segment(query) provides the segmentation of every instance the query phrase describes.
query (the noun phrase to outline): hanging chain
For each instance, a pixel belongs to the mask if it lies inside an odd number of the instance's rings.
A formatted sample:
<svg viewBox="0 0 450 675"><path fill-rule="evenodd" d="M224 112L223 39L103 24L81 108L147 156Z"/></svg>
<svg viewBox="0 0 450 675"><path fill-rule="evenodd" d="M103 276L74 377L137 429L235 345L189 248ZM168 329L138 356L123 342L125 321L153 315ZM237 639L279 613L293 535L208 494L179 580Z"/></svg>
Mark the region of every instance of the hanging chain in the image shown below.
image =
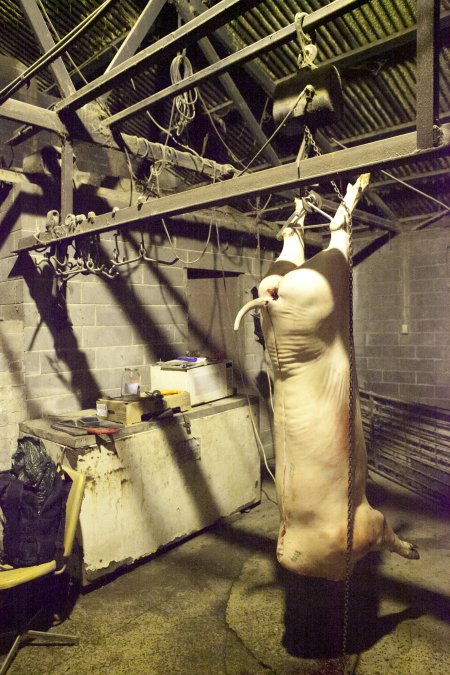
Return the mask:
<svg viewBox="0 0 450 675"><path fill-rule="evenodd" d="M354 459L354 411L355 407L354 388L354 366L355 362L353 334L353 244L351 215L347 207L349 244L348 257L348 270L349 318L348 322L349 376L348 445L348 488L347 521L346 551L345 560L344 607L342 645L342 672L346 673L345 665L348 641L348 636L350 609L350 590L352 570L351 558L353 545L354 506L353 497Z"/></svg>
<svg viewBox="0 0 450 675"><path fill-rule="evenodd" d="M354 514L353 491L354 463L354 408L355 404L354 393L354 366L355 362L353 336L353 240L351 211L345 202L342 194L336 182L332 179L331 184L341 203L347 212L347 230L349 239L348 252L348 306L349 310L348 325L349 373L348 440L347 514L344 595L344 603L342 637L342 654L341 659L342 673L346 674L346 657L348 641L350 606L350 587L352 571L351 557L353 545L353 530ZM305 126L305 135L307 148L312 147L317 157L321 152L309 128Z"/></svg>

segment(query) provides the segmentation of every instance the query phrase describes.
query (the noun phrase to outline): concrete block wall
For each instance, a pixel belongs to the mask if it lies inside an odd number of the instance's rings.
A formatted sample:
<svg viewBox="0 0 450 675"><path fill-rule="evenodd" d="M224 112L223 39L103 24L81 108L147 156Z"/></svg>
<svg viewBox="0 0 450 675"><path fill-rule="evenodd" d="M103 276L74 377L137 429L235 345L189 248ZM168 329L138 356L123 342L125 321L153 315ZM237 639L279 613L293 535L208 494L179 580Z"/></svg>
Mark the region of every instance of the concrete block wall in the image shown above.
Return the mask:
<svg viewBox="0 0 450 675"><path fill-rule="evenodd" d="M450 241L448 229L433 229L405 233L396 237L355 268L354 275L355 300L354 305L354 329L359 385L364 389L392 398L450 409L450 300L449 296L450 280L449 262L450 258Z"/></svg>
<svg viewBox="0 0 450 675"><path fill-rule="evenodd" d="M26 206L23 196L16 186L3 186L0 203L0 245L1 249L0 270L0 469L9 468L9 457L16 447L19 424L26 416L25 371L23 324L23 292L22 281L15 271L16 257L13 253L20 228L20 209Z"/></svg>
<svg viewBox="0 0 450 675"><path fill-rule="evenodd" d="M236 273L245 279L237 288L243 294L258 283L259 262L254 247L235 243L224 234L219 248L213 240L203 255L205 235L180 236L172 233L176 253L168 243L165 234L152 225L146 238L147 256L171 263L177 254L181 260L169 265L147 262L124 265L118 278L108 279L99 276L78 274L58 289L53 275L39 252L19 257L13 253L21 237L45 228L45 213L55 206L41 194L30 196L13 187L3 205L8 221L0 250L0 338L2 342L2 357L0 363L0 468L8 468L18 435L18 423L48 414L64 414L95 406L96 399L103 395L118 396L124 367L139 367L144 388L150 387L150 364L186 353L188 344L187 271L191 262L197 268ZM100 245L103 255L110 259L118 247L120 260L135 257L141 237L127 229L117 239L111 234L102 235ZM257 391L258 364L251 345L247 353L245 338L240 338L241 353L229 355L234 360L242 360L249 394ZM221 310L221 320L228 320L227 313ZM189 224L184 230L189 234Z"/></svg>

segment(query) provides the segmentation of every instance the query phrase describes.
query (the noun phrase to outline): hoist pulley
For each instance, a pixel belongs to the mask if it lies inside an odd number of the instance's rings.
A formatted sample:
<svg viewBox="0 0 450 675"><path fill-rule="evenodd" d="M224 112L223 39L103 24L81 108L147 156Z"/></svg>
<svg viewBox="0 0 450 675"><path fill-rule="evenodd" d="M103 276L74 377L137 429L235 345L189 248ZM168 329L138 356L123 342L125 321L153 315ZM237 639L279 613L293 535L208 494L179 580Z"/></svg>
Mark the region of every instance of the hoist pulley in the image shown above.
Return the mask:
<svg viewBox="0 0 450 675"><path fill-rule="evenodd" d="M317 49L310 36L303 31L303 23L306 13L298 13L295 18L295 22L300 48L300 53L298 58L299 72L278 84L275 89L273 107L273 117L276 125L284 124L281 129L286 135L291 136L301 134L305 125L313 131L318 128L335 122L341 117L343 106L342 85L339 73L335 66L331 65L315 66L314 61L317 55Z"/></svg>

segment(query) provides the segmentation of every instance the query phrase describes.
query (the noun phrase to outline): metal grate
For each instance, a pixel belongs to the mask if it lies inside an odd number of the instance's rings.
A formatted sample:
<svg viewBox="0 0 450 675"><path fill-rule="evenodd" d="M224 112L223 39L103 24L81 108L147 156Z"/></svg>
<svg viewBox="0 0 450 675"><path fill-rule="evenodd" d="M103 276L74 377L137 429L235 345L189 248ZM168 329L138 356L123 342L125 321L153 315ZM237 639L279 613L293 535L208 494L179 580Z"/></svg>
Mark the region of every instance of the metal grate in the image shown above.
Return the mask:
<svg viewBox="0 0 450 675"><path fill-rule="evenodd" d="M450 507L450 411L430 407L419 404L390 399L361 390L360 394L363 425L367 445L369 467L376 472L432 501L437 502L443 506Z"/></svg>

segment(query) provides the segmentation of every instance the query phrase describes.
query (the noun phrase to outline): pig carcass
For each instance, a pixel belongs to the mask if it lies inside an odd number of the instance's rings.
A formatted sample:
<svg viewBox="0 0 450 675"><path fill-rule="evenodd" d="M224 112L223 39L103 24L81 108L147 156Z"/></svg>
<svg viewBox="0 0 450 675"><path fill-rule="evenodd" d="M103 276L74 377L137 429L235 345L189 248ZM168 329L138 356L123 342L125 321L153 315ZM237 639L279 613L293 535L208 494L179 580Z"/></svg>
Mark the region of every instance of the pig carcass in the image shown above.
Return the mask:
<svg viewBox="0 0 450 675"><path fill-rule="evenodd" d="M347 207L341 205L330 224L331 236L328 248L305 262L302 225L304 213L296 227L286 227L284 234L282 251L259 286L259 298L245 306L238 315L235 325L236 330L243 314L256 305L262 306L262 328L273 368L274 384L274 426L277 498L281 519L277 548L277 558L281 565L294 573L337 581L344 579L356 561L369 552L385 549L411 559L420 558L416 547L398 538L381 513L370 506L365 495L367 460L355 371L352 378L354 383L353 426L353 477L351 495L353 518L351 559L347 561L349 432L350 416L349 411L350 359L348 235L345 226L347 215L354 207L369 178L365 175L348 187L344 200Z"/></svg>

